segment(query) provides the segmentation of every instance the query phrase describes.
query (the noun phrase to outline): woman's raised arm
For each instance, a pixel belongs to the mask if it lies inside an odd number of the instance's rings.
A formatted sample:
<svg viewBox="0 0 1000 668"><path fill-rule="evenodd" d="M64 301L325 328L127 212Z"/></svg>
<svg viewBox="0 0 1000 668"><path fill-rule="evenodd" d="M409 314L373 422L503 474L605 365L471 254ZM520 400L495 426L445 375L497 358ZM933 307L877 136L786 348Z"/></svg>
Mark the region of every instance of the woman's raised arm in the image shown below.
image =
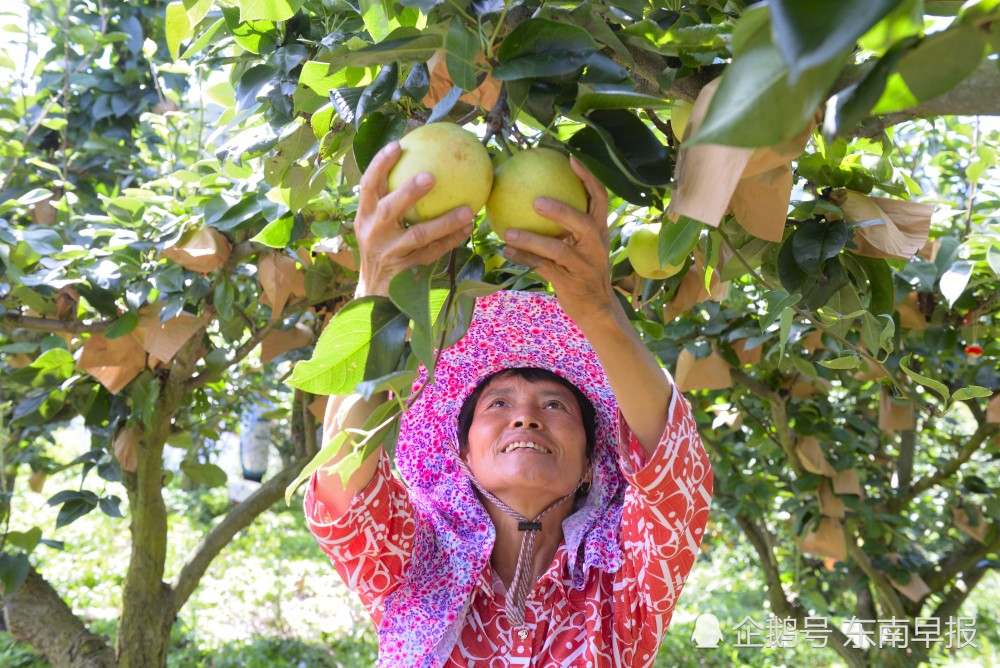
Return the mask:
<svg viewBox="0 0 1000 668"><path fill-rule="evenodd" d="M667 422L667 415L673 388L662 369L636 333L612 290L608 263L609 235L607 224L608 197L603 185L576 160L571 158L572 168L583 182L590 196L589 210L585 213L554 200L539 198L535 203L536 212L562 225L569 233L562 238L554 239L521 230L509 229L504 238L508 245L503 253L512 260L535 268L538 274L551 283L563 310L581 329L596 352L627 423L647 454L651 455L660 441Z"/></svg>
<svg viewBox="0 0 1000 668"><path fill-rule="evenodd" d="M433 176L427 173L416 175L390 194L386 183L387 175L400 156L401 150L398 142L393 142L381 150L373 159L361 180L358 209L354 224L360 255L360 274L356 297L375 295L387 296L389 283L396 274L416 266L433 262L459 244L471 234L473 213L466 207L453 210L438 218L409 227L403 225L403 215L416 201L429 192L434 183ZM367 458L344 485L338 474L328 475L323 468L317 470L315 495L336 517L348 509L354 496L368 485L376 473L381 449ZM324 417L323 439L324 445L343 429L361 428L374 409L386 400L386 394L375 395L368 402L356 394L331 397ZM335 463L348 454L346 447L328 461L327 465Z"/></svg>

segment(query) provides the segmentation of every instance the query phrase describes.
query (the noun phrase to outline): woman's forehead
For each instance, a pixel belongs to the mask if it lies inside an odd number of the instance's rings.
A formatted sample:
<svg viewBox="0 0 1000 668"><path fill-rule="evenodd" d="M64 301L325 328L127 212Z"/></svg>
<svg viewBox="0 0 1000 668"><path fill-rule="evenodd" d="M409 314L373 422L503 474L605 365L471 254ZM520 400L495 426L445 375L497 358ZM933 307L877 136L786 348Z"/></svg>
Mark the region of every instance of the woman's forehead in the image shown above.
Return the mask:
<svg viewBox="0 0 1000 668"><path fill-rule="evenodd" d="M572 391L559 381L543 379L537 380L529 380L523 377L515 375L504 375L489 380L488 384L482 391L481 398L485 398L506 392L519 391L570 398L574 398Z"/></svg>

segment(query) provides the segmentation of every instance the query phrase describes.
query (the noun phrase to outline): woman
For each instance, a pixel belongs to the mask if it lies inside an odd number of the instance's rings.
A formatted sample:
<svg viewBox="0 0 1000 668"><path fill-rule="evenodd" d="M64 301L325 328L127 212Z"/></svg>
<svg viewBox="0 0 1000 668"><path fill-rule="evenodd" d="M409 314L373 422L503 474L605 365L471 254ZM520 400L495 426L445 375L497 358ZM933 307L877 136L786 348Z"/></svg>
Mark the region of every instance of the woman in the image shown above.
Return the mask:
<svg viewBox="0 0 1000 668"><path fill-rule="evenodd" d="M585 214L546 198L535 201L536 210L568 230L565 239L552 239L517 230L507 231L505 256L534 269L553 286L555 296L503 291L479 300L467 335L441 355L433 381L402 417L396 460L406 486L392 476L386 453L368 459L346 484L319 471L307 491L305 507L312 531L347 583L361 598L379 629L381 666L651 666L704 532L712 486L711 469L686 403L636 334L611 289L608 267L607 192L576 160L571 163L589 192L590 208ZM401 152L395 142L377 155L363 178L355 227L361 252L360 294L386 294L388 283L398 271L432 261L464 240L471 231L472 211L461 209L407 229L401 215L434 184L421 175L389 194L384 179ZM378 398L367 404L356 397L336 397L329 403L325 427L327 439L342 428L359 425Z"/></svg>

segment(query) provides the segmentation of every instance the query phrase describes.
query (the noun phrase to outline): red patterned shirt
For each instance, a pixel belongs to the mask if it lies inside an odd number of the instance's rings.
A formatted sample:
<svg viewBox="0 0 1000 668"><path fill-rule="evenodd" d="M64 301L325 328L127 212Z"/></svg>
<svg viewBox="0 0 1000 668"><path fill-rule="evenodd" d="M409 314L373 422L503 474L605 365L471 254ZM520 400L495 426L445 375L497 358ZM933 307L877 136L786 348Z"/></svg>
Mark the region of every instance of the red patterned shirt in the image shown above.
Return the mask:
<svg viewBox="0 0 1000 668"><path fill-rule="evenodd" d="M482 573L467 610L462 631L445 668L528 666L535 668L650 666L672 617L675 603L697 554L707 520L712 488L711 468L686 401L674 399L663 438L649 460L619 413L619 464L629 484L624 503L620 541L626 560L614 574L591 567L582 590L574 589L565 543L559 548L549 569L536 583L526 602L525 628L512 630L505 613L503 587L489 563ZM314 479L306 490L305 509L311 530L351 590L357 593L377 626L381 622L385 597L399 584L410 558L416 527L406 487L391 474L388 457L383 453L375 478L353 501L350 509L340 518L332 518L316 495Z"/></svg>

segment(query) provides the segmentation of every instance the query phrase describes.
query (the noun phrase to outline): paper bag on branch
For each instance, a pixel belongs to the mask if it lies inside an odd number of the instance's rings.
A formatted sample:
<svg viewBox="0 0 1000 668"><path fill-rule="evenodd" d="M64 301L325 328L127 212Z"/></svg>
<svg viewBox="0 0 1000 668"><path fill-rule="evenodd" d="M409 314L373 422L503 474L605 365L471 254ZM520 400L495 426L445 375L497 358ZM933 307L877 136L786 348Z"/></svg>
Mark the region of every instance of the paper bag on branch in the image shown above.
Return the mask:
<svg viewBox="0 0 1000 668"><path fill-rule="evenodd" d="M832 489L828 481L824 479L818 490L818 496L821 515L841 519L845 517L846 513L846 506Z"/></svg>
<svg viewBox="0 0 1000 668"><path fill-rule="evenodd" d="M903 329L924 330L927 326L927 321L923 312L920 307L918 294L915 292L910 292L903 301L898 306L900 327Z"/></svg>
<svg viewBox="0 0 1000 668"><path fill-rule="evenodd" d="M848 470L838 471L832 478L833 491L838 495L855 495L864 498L864 491L860 484L859 476L856 469L846 469Z"/></svg>
<svg viewBox="0 0 1000 668"><path fill-rule="evenodd" d="M901 431L915 429L915 418L914 407L910 402L898 403L893 400L888 388L882 387L879 406L879 429L883 431Z"/></svg>
<svg viewBox="0 0 1000 668"><path fill-rule="evenodd" d="M257 276L265 297L262 302L271 307L271 319L275 320L280 318L286 305L291 298L301 298L306 296L304 271L298 269L296 260L282 253L272 252L260 254L257 265L258 271Z"/></svg>
<svg viewBox="0 0 1000 668"><path fill-rule="evenodd" d="M829 462L826 457L822 447L817 439L813 436L802 436L795 444L794 451L804 469L809 472L829 477L836 475L836 471Z"/></svg>
<svg viewBox="0 0 1000 668"><path fill-rule="evenodd" d="M763 347L759 344L752 348L746 349L746 339L740 339L732 343L733 348L741 365L756 365L760 363L762 357Z"/></svg>
<svg viewBox="0 0 1000 668"><path fill-rule="evenodd" d="M674 377L677 388L682 392L701 390L712 390L729 388L732 384L730 366L715 350L705 358L697 359L686 349L682 349L677 361Z"/></svg>
<svg viewBox="0 0 1000 668"><path fill-rule="evenodd" d="M143 308L140 312L140 321L139 326L145 331L143 343L144 349L151 355L150 366L155 366L154 362L167 363L172 360L183 345L201 328L202 322L198 317L183 312L165 322L160 320L159 313L162 307L162 303L156 303Z"/></svg>
<svg viewBox="0 0 1000 668"><path fill-rule="evenodd" d="M261 346L261 362L266 363L286 352L311 345L315 339L312 330L303 323L299 323L289 330L273 330L264 337Z"/></svg>
<svg viewBox="0 0 1000 668"><path fill-rule="evenodd" d="M187 269L204 274L216 270L224 264L231 254L232 246L224 234L208 226L204 226L199 229L187 232L176 242L162 251L162 256L167 258Z"/></svg>
<svg viewBox="0 0 1000 668"><path fill-rule="evenodd" d="M856 229L854 241L859 249L850 251L863 256L910 260L924 247L927 241L934 208L932 204L911 202L871 196L847 189L838 189L830 192L830 199L843 210L845 219L848 223L864 223L865 225Z"/></svg>
<svg viewBox="0 0 1000 668"><path fill-rule="evenodd" d="M805 350L811 354L825 349L825 346L822 341L822 331L817 329L818 330L813 330L807 335L800 339L802 345Z"/></svg>
<svg viewBox="0 0 1000 668"><path fill-rule="evenodd" d="M987 408L985 418L987 423L995 424L1000 423L1000 393L991 398L987 405Z"/></svg>
<svg viewBox="0 0 1000 668"><path fill-rule="evenodd" d="M798 399L806 398L818 394L828 394L834 385L827 379L820 377L810 379L805 377L798 377L791 385L789 392L791 397Z"/></svg>
<svg viewBox="0 0 1000 668"><path fill-rule="evenodd" d="M950 507L953 521L958 529L980 543L985 544L985 540L990 528L986 518L979 508L975 508L976 525L972 526L967 511L962 506L952 505Z"/></svg>
<svg viewBox="0 0 1000 668"><path fill-rule="evenodd" d="M454 85L448 70L444 50L437 50L426 64L430 74L430 80L428 90L423 99L423 104L430 108L447 95ZM477 105L485 109L493 109L498 99L502 84L487 73L485 79L472 91L464 93L459 99L471 105ZM476 55L474 62L481 65L488 64L485 58L481 52Z"/></svg>
<svg viewBox="0 0 1000 668"><path fill-rule="evenodd" d="M842 524L839 519L832 517L822 517L816 525L808 532L796 538L796 542L802 552L843 561L847 561L847 545Z"/></svg>
<svg viewBox="0 0 1000 668"><path fill-rule="evenodd" d="M115 437L113 444L114 453L122 469L129 472L136 472L139 448L143 431L141 425L138 424L121 429Z"/></svg>
<svg viewBox="0 0 1000 668"><path fill-rule="evenodd" d="M933 239L929 239L918 253L919 256L931 262L934 262L941 247L941 238L935 238Z"/></svg>
<svg viewBox="0 0 1000 668"><path fill-rule="evenodd" d="M109 340L103 333L92 334L85 344L77 364L78 368L92 375L112 394L116 394L144 370L146 362L146 354L139 331L135 330L129 334Z"/></svg>
<svg viewBox="0 0 1000 668"><path fill-rule="evenodd" d="M929 587L917 573L910 572L909 580L903 584L894 579L889 577L890 584L897 590L913 602L919 602L932 592ZM891 553L886 555L894 564L898 564L899 558L899 554Z"/></svg>
<svg viewBox="0 0 1000 668"><path fill-rule="evenodd" d="M726 211L731 212L743 228L755 236L772 241L781 241L786 223L792 185L792 173L789 162L801 154L812 131L812 125L795 138L776 146L755 149L707 144L685 147L682 141L675 171L676 190L671 200L667 215L674 221L683 215L717 227ZM704 86L694 105L685 130L685 137L692 135L701 124L721 79L717 79Z"/></svg>

